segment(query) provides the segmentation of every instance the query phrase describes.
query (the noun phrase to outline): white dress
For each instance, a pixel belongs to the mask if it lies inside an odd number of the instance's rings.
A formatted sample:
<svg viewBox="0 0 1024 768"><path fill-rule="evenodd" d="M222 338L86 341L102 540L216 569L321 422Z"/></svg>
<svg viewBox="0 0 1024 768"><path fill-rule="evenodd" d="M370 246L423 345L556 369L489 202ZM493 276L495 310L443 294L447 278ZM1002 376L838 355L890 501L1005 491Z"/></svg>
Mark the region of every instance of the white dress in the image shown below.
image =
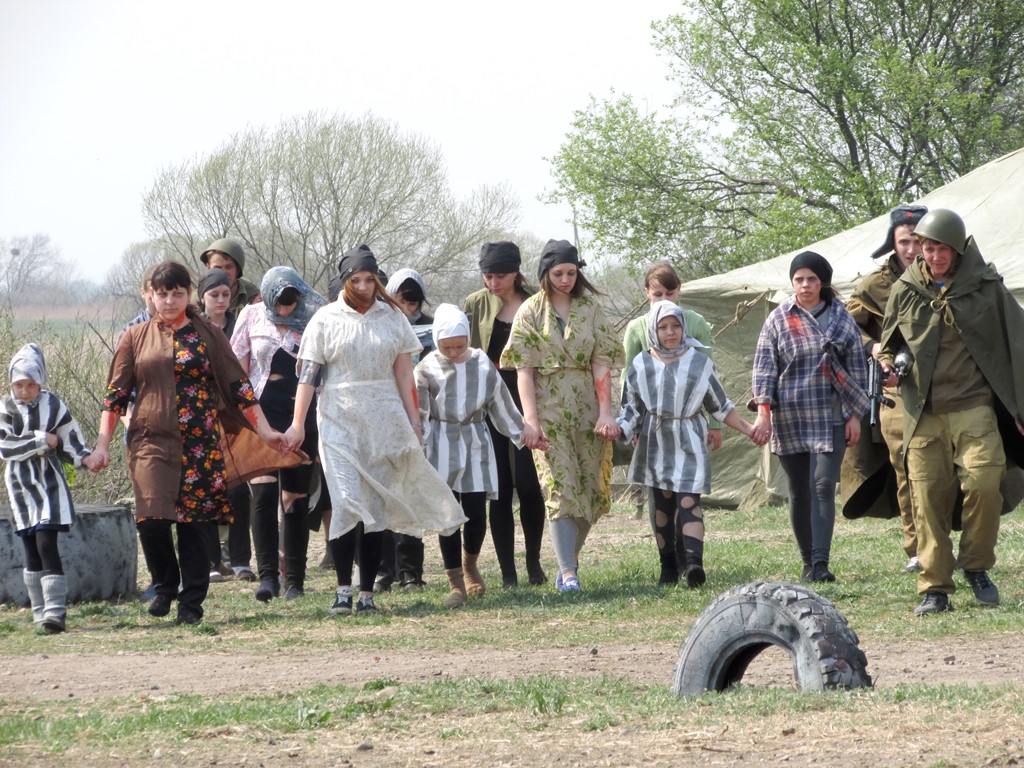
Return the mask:
<svg viewBox="0 0 1024 768"><path fill-rule="evenodd" d="M303 335L298 357L323 365L323 383L317 412L320 435L320 454L333 508L329 538L338 538L363 521L366 532L389 530L420 537L427 531L448 536L467 520L454 496L425 457L399 396L392 367L399 354L419 352L422 348L404 314L379 301L362 315L339 299L315 312Z"/></svg>
<svg viewBox="0 0 1024 768"><path fill-rule="evenodd" d="M518 447L522 446L523 420L509 391L494 365L483 351L471 348L469 358L461 363L454 363L437 351L430 352L416 365L415 374L421 418L424 426L427 458L450 487L459 493L486 492L489 499L498 498L498 477L491 435L485 417L489 417L496 430L507 437Z"/></svg>

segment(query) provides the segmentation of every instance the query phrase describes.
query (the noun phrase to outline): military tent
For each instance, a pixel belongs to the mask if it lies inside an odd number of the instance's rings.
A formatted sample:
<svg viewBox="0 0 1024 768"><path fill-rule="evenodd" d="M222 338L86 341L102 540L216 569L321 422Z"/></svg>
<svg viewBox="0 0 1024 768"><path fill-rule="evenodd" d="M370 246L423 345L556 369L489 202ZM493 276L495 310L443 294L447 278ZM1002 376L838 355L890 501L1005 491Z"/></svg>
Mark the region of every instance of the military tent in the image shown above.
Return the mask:
<svg viewBox="0 0 1024 768"><path fill-rule="evenodd" d="M713 326L715 337L715 361L730 396L747 418L754 417L745 407L750 396L751 374L757 336L768 313L792 292L787 270L794 254L807 248L825 256L833 266L835 287L842 296L849 296L859 279L879 266L869 256L885 240L889 218L887 213L850 229L762 262L684 284L678 300L681 305L701 313ZM963 216L969 233L974 235L986 261L994 264L1019 302L1024 303L1024 148L987 164L915 201L931 208L949 208ZM785 496L785 478L767 450L758 448L727 428L725 445L713 457L713 491L708 502L728 506L752 507Z"/></svg>

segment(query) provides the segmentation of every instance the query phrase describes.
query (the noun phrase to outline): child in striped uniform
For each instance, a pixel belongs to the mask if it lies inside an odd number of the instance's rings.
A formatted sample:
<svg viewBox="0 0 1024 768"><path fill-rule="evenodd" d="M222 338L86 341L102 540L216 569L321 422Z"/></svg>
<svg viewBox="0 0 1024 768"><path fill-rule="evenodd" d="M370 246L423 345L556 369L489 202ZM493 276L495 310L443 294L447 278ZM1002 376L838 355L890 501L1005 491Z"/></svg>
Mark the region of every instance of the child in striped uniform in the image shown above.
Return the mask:
<svg viewBox="0 0 1024 768"><path fill-rule="evenodd" d="M25 555L24 581L29 597L37 630L46 633L57 633L65 630L67 585L57 544L58 532L67 531L74 520L74 507L61 462L96 471L78 424L60 398L43 388L46 378L45 362L41 347L30 342L13 356L10 366L11 394L0 401L0 455L6 461L5 482L14 516L15 530L22 539Z"/></svg>
<svg viewBox="0 0 1024 768"><path fill-rule="evenodd" d="M454 304L441 304L436 311L433 327L434 351L427 353L417 365L414 372L427 457L458 498L467 518L463 534L458 530L447 536L439 536L440 549L451 591L443 605L453 608L463 605L469 595L482 596L485 586L476 564L486 531L486 500L496 497L498 489L497 471L492 443L485 417L489 416L494 427L518 447L522 447L523 419L494 365L483 351L468 346L470 328L467 316Z"/></svg>
<svg viewBox="0 0 1024 768"><path fill-rule="evenodd" d="M652 306L647 323L647 350L636 356L627 373L622 409L617 421L623 431L622 440L636 439L636 448L627 475L627 480L651 487L655 501L655 523L656 541L662 561L662 584L675 583L666 580L666 572L676 572L676 551L685 553L685 578L690 589L701 586L706 580L703 562L704 523L700 505L701 495L711 490L711 470L708 447L708 424L705 412L755 441L752 425L740 416L727 396L710 359L695 348L704 346L687 335L682 311L673 302L659 301Z"/></svg>

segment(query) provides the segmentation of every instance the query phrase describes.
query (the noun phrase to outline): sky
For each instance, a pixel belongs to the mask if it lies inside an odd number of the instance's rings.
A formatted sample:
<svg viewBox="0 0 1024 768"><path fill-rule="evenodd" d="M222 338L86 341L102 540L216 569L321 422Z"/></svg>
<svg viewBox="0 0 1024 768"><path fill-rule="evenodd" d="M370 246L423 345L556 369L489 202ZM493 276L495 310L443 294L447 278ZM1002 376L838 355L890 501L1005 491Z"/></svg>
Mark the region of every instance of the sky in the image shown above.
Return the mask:
<svg viewBox="0 0 1024 768"><path fill-rule="evenodd" d="M612 92L631 94L642 108L656 109L673 99L668 62L654 51L650 24L679 10L679 0L645 0L609 4L580 0L526 0L500 4L483 1L350 3L342 0L244 0L0 0L0 239L47 233L80 276L100 281L131 243L147 239L140 200L161 170L214 151L234 133L315 111L359 116L369 111L437 144L446 158L452 190L460 197L482 184L507 183L523 204L520 228L537 236L573 239L568 206L544 205L536 199L553 188L549 163L569 130L574 111Z"/></svg>

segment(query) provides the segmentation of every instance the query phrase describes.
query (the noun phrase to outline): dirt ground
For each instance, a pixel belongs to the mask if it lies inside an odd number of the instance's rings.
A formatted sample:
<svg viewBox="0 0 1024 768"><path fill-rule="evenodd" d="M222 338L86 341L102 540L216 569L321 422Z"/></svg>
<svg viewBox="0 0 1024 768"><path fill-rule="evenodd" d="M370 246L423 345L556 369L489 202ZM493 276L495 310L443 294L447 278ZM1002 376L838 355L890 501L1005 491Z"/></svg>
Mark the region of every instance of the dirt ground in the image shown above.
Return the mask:
<svg viewBox="0 0 1024 768"><path fill-rule="evenodd" d="M424 719L387 735L363 738L358 730L323 730L287 738L254 738L251 729L226 730L174 744L158 744L144 754L114 749L102 754L73 748L58 759L15 751L0 755L0 765L138 765L147 764L287 766L432 766L437 765L538 766L724 766L755 765L816 766L828 765L931 766L1024 765L1024 739L1021 718L993 716L982 723L962 722L954 708L942 707L907 718L897 709L878 712L862 723L852 714L843 721L826 713L767 712L754 728L688 726L685 705L674 727L657 729L616 726L590 732L570 717L532 724L530 715L481 715L451 723ZM99 658L86 654L22 656L0 672L0 697L12 701L75 699L104 707L107 697L130 697L143 704L177 692L209 696L306 689L321 683L352 686L386 678L403 684L482 674L503 679L524 676L617 676L644 686L669 684L678 649L674 644L640 645L626 643L601 647L551 647L527 651L477 650L452 655L417 652L346 653L328 665L321 653L300 651L263 655L124 653ZM1024 686L1021 649L993 639L951 644L949 640L910 646L863 644L877 688L911 683ZM792 687L791 667L784 651L774 649L761 655L742 681L747 685ZM458 728L459 738L450 738L451 727Z"/></svg>

